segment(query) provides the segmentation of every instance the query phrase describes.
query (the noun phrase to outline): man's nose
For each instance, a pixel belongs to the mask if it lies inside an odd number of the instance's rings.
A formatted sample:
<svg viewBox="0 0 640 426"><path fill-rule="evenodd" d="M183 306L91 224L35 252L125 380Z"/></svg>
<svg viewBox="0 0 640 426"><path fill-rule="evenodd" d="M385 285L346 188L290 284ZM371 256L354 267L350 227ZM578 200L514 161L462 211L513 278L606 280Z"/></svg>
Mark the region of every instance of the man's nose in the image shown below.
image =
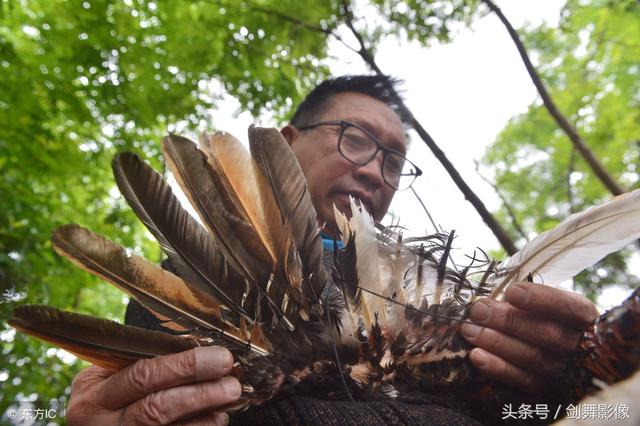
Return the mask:
<svg viewBox="0 0 640 426"><path fill-rule="evenodd" d="M383 153L379 152L373 159L363 166L356 166L354 173L357 179L376 189L385 184L382 174L382 169Z"/></svg>

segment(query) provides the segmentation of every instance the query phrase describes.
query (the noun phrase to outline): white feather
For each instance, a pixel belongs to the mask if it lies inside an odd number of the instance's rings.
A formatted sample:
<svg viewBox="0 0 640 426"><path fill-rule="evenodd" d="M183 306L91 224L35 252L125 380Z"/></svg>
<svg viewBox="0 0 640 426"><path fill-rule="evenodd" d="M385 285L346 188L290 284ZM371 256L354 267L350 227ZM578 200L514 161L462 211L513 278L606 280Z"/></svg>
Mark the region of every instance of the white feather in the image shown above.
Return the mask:
<svg viewBox="0 0 640 426"><path fill-rule="evenodd" d="M539 235L516 254L504 262L500 270L504 273L495 281L500 284L494 289L493 298L500 298L511 283L525 280L529 273L548 284L558 283L571 278L584 269L592 265L607 255L622 248L640 237L640 189L620 196L608 202L569 217L553 229Z"/></svg>
<svg viewBox="0 0 640 426"><path fill-rule="evenodd" d="M336 215L336 221L341 232L343 241L346 245L354 236L357 254L356 265L358 276L358 285L363 288L379 295L383 294L387 286L381 282L379 269L380 259L374 221L370 214L350 196L351 216L347 223L345 216L334 208ZM374 313L378 314L379 320L383 320L386 316L384 299L370 293L364 292L361 307L361 313L366 329L370 328L373 323Z"/></svg>
<svg viewBox="0 0 640 426"><path fill-rule="evenodd" d="M402 285L406 283L405 278L405 273L410 270L415 256L400 242L402 239L400 234L394 234L392 239L388 240L385 244L379 244L380 255L379 268L380 278L383 283L387 283L386 287L382 294L386 297L391 298L399 303L387 303L387 316L386 321L381 323L386 332L390 333L390 336L394 336L406 327L405 308L402 304L406 303L407 295Z"/></svg>

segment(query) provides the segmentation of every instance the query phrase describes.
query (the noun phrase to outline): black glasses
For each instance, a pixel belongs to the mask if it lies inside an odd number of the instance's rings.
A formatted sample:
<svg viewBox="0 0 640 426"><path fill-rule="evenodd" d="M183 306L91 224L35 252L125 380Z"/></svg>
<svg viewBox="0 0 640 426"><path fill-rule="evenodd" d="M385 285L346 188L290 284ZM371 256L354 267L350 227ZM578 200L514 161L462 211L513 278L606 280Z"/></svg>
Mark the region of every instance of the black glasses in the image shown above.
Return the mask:
<svg viewBox="0 0 640 426"><path fill-rule="evenodd" d="M363 166L373 160L379 151L383 151L383 160L381 166L381 173L385 183L397 190L401 191L409 188L422 172L419 168L399 152L385 146L374 136L365 129L354 123L341 120L320 122L297 128L302 131L322 126L340 126L340 130L338 142L338 152L346 159L357 166Z"/></svg>

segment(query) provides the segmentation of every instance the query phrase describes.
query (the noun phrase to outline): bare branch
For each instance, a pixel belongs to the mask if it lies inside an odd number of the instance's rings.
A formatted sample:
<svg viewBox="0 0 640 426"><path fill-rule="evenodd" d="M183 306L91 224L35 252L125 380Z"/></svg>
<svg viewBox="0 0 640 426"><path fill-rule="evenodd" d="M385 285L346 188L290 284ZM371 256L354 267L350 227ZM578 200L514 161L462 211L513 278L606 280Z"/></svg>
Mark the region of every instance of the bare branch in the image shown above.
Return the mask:
<svg viewBox="0 0 640 426"><path fill-rule="evenodd" d="M475 159L474 161L476 173L481 177L481 179L485 182L491 186L500 199L506 210L510 218L512 224L514 228L520 237L525 239L528 243L529 239L524 231L518 221L516 215L514 211L511 207L507 200L498 187L495 183L491 181L485 176L480 172L479 166L479 162Z"/></svg>
<svg viewBox="0 0 640 426"><path fill-rule="evenodd" d="M614 195L619 195L628 191L611 176L606 170L600 161L587 145L575 128L560 111L552 99L545 86L531 62L527 52L516 31L497 5L490 0L481 0L488 6L491 11L495 13L506 28L516 46L519 53L524 63L528 73L539 93L547 110L555 120L558 125L566 134L576 149L585 160L604 186Z"/></svg>
<svg viewBox="0 0 640 426"><path fill-rule="evenodd" d="M367 47L363 37L357 30L354 25L354 17L349 4L348 0L341 0L343 15L345 23L354 36L357 40L360 46L360 49L356 51L372 70L379 75L385 75L378 66Z"/></svg>
<svg viewBox="0 0 640 426"><path fill-rule="evenodd" d="M576 212L575 205L575 198L573 190L573 186L571 182L571 176L575 170L575 162L576 152L575 147L572 147L569 160L567 176L566 180L567 190L567 196L569 204L570 212L575 213Z"/></svg>

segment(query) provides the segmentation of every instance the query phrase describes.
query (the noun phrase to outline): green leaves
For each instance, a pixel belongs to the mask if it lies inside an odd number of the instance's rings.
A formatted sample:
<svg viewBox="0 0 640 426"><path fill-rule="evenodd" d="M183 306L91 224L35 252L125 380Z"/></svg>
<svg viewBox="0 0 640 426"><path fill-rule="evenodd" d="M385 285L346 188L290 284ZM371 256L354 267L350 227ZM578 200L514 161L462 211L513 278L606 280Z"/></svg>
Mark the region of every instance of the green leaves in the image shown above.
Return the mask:
<svg viewBox="0 0 640 426"><path fill-rule="evenodd" d="M448 43L456 30L460 28L460 23L468 25L483 12L478 7L480 0L458 0L448 1L414 0L403 1L393 0L374 0L373 3L378 6L379 13L386 18L383 34L394 34L410 41L414 39L426 47L435 40Z"/></svg>
<svg viewBox="0 0 640 426"><path fill-rule="evenodd" d="M0 212L0 295L10 290L0 301L0 317L6 319L15 303L13 293L20 302L45 303L102 317L122 319L126 301L120 292L88 276L54 254L49 241L52 228L74 221L108 236L153 260L160 261L160 250L118 195L109 166L114 152L134 149L160 169L159 142L173 124L185 120L193 131L210 121L210 110L226 92L240 100L242 107L256 114L268 109L281 119L308 88L327 75L327 70L316 62L326 55L325 34L305 28L304 21L316 24L333 10L328 2L270 2L250 3L231 1L43 1L0 1ZM19 395L37 394L42 398L63 396L80 363L62 363L59 357L29 338L14 336L4 323L0 330L3 346L0 364L0 399L7 402ZM285 18L294 15L299 22Z"/></svg>

